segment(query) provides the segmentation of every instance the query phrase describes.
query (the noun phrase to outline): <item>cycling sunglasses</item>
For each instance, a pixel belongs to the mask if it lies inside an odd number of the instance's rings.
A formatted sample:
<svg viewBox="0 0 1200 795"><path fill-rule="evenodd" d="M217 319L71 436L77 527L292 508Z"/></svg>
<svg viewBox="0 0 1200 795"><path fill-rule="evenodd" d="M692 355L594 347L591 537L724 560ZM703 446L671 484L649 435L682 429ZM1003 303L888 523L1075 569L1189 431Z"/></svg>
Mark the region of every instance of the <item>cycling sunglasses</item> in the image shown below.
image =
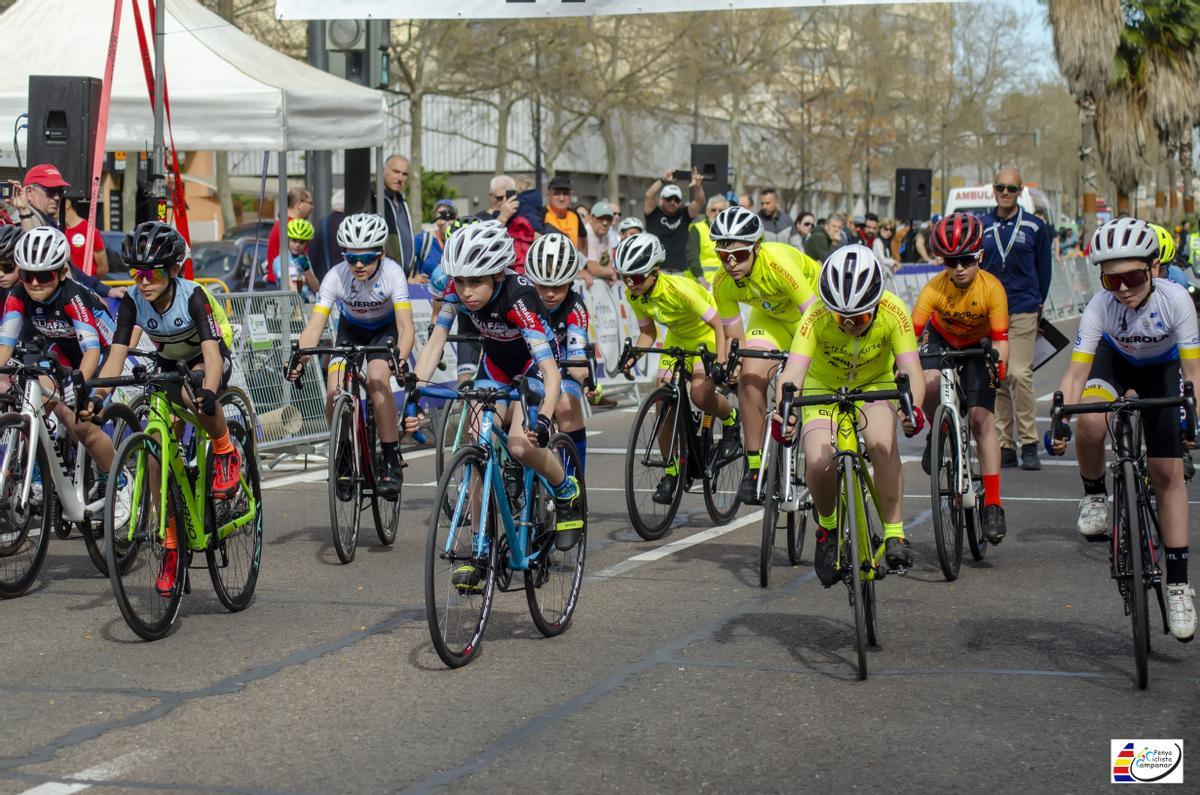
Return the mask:
<svg viewBox="0 0 1200 795"><path fill-rule="evenodd" d="M968 269L979 264L979 256L974 254L960 257L949 257L943 259L943 266L949 270L964 269Z"/></svg>
<svg viewBox="0 0 1200 795"><path fill-rule="evenodd" d="M1002 193L1019 194L1022 190L1022 185L1002 184L994 184L993 187L995 192Z"/></svg>
<svg viewBox="0 0 1200 795"><path fill-rule="evenodd" d="M381 252L377 252L369 253L345 253L345 260L352 266L365 266L377 261L382 256Z"/></svg>
<svg viewBox="0 0 1200 795"><path fill-rule="evenodd" d="M874 310L856 315L844 315L837 313L833 313L840 327L848 333L864 329L872 323L874 316Z"/></svg>
<svg viewBox="0 0 1200 795"><path fill-rule="evenodd" d="M0 262L0 273L9 274L16 270L16 266L15 262Z"/></svg>
<svg viewBox="0 0 1200 795"><path fill-rule="evenodd" d="M653 274L653 272L645 274L629 274L622 277L625 284L632 286L639 286L649 279Z"/></svg>
<svg viewBox="0 0 1200 795"><path fill-rule="evenodd" d="M30 284L36 283L44 285L53 283L58 277L58 270L44 271L34 271L20 270L20 279L23 283Z"/></svg>
<svg viewBox="0 0 1200 795"><path fill-rule="evenodd" d="M135 281L147 281L151 282L156 281L160 278L160 274L166 273L158 269L129 269L129 275Z"/></svg>
<svg viewBox="0 0 1200 795"><path fill-rule="evenodd" d="M1124 286L1132 290L1144 285L1151 277L1149 268L1112 274L1102 274L1100 280L1103 287L1108 291L1115 292Z"/></svg>
<svg viewBox="0 0 1200 795"><path fill-rule="evenodd" d="M736 264L742 264L749 261L754 252L755 247L752 245L747 247L729 248L717 247L715 250L719 257L723 260L733 259Z"/></svg>

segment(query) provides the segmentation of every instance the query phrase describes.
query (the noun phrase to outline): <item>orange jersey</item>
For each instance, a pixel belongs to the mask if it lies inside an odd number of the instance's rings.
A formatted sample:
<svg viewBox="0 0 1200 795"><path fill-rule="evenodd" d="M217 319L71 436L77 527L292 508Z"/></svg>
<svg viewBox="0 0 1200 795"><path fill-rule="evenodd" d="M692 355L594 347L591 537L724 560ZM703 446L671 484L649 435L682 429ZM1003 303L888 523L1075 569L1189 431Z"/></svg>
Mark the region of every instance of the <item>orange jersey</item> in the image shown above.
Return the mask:
<svg viewBox="0 0 1200 795"><path fill-rule="evenodd" d="M1009 324L1007 297L1003 286L997 278L981 269L967 288L960 288L954 284L946 270L929 280L919 295L912 316L916 336L920 336L927 322L931 322L939 334L952 346L961 348L975 344L985 337L989 337L994 341L1006 341Z"/></svg>

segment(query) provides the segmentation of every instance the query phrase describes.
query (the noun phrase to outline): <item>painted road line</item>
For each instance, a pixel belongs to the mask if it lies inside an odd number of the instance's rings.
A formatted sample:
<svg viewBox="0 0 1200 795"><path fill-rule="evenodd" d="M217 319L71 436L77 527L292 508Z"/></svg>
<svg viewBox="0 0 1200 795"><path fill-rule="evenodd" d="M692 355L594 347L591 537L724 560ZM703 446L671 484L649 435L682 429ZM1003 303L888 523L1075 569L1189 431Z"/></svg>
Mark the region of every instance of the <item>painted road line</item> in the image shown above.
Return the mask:
<svg viewBox="0 0 1200 795"><path fill-rule="evenodd" d="M51 781L25 791L20 795L68 795L88 789L95 785L116 777L131 768L136 758L148 755L146 751L135 751L123 755L97 766L89 768L72 775L63 777L60 781Z"/></svg>
<svg viewBox="0 0 1200 795"><path fill-rule="evenodd" d="M277 488L290 485L322 481L327 479L328 473L326 469L315 469L311 471L281 477L264 479L261 484L261 489ZM407 454L403 457L407 461L432 456L437 451L430 449Z"/></svg>
<svg viewBox="0 0 1200 795"><path fill-rule="evenodd" d="M611 578L625 573L646 563L661 559L682 550L729 533L741 528L761 521L764 512L759 510L741 517L730 523L705 530L654 549L646 551L591 575L597 578Z"/></svg>

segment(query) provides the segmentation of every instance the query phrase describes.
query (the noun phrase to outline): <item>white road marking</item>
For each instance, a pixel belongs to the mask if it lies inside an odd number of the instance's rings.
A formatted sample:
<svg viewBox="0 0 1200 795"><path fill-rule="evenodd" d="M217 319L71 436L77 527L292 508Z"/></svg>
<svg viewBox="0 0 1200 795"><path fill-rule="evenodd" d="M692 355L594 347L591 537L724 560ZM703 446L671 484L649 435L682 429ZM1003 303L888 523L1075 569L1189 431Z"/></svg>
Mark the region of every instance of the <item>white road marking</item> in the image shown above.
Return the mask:
<svg viewBox="0 0 1200 795"><path fill-rule="evenodd" d="M759 510L736 519L727 524L711 528L651 550L641 553L591 575L598 578L611 578L627 572L642 565L662 558L687 548L724 535L741 528L761 521L764 512Z"/></svg>
<svg viewBox="0 0 1200 795"><path fill-rule="evenodd" d="M311 471L275 478L266 479L261 484L262 489L276 488L303 483L326 481L328 473L326 469L320 468ZM434 455L435 450L431 449L410 453L404 456L405 460L413 460Z"/></svg>
<svg viewBox="0 0 1200 795"><path fill-rule="evenodd" d="M109 780L116 777L130 768L137 757L147 757L148 751L135 751L123 755L109 761L68 776L64 776L61 781L48 782L23 792L21 795L67 795L85 790L93 786L93 782Z"/></svg>

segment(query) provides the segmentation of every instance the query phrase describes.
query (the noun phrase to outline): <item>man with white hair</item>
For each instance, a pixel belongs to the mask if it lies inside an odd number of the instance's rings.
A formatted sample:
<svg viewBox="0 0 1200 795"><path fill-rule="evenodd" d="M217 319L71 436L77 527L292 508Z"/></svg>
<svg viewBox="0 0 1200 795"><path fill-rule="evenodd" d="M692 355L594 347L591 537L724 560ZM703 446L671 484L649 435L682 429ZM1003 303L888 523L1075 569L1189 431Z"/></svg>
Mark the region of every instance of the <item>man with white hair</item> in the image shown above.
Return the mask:
<svg viewBox="0 0 1200 795"><path fill-rule="evenodd" d="M519 214L518 192L515 180L510 175L500 174L492 178L489 185L489 208L477 215L484 220L497 220L505 227L513 239L516 257L516 270L523 273L525 254L536 236L533 226L525 217Z"/></svg>

